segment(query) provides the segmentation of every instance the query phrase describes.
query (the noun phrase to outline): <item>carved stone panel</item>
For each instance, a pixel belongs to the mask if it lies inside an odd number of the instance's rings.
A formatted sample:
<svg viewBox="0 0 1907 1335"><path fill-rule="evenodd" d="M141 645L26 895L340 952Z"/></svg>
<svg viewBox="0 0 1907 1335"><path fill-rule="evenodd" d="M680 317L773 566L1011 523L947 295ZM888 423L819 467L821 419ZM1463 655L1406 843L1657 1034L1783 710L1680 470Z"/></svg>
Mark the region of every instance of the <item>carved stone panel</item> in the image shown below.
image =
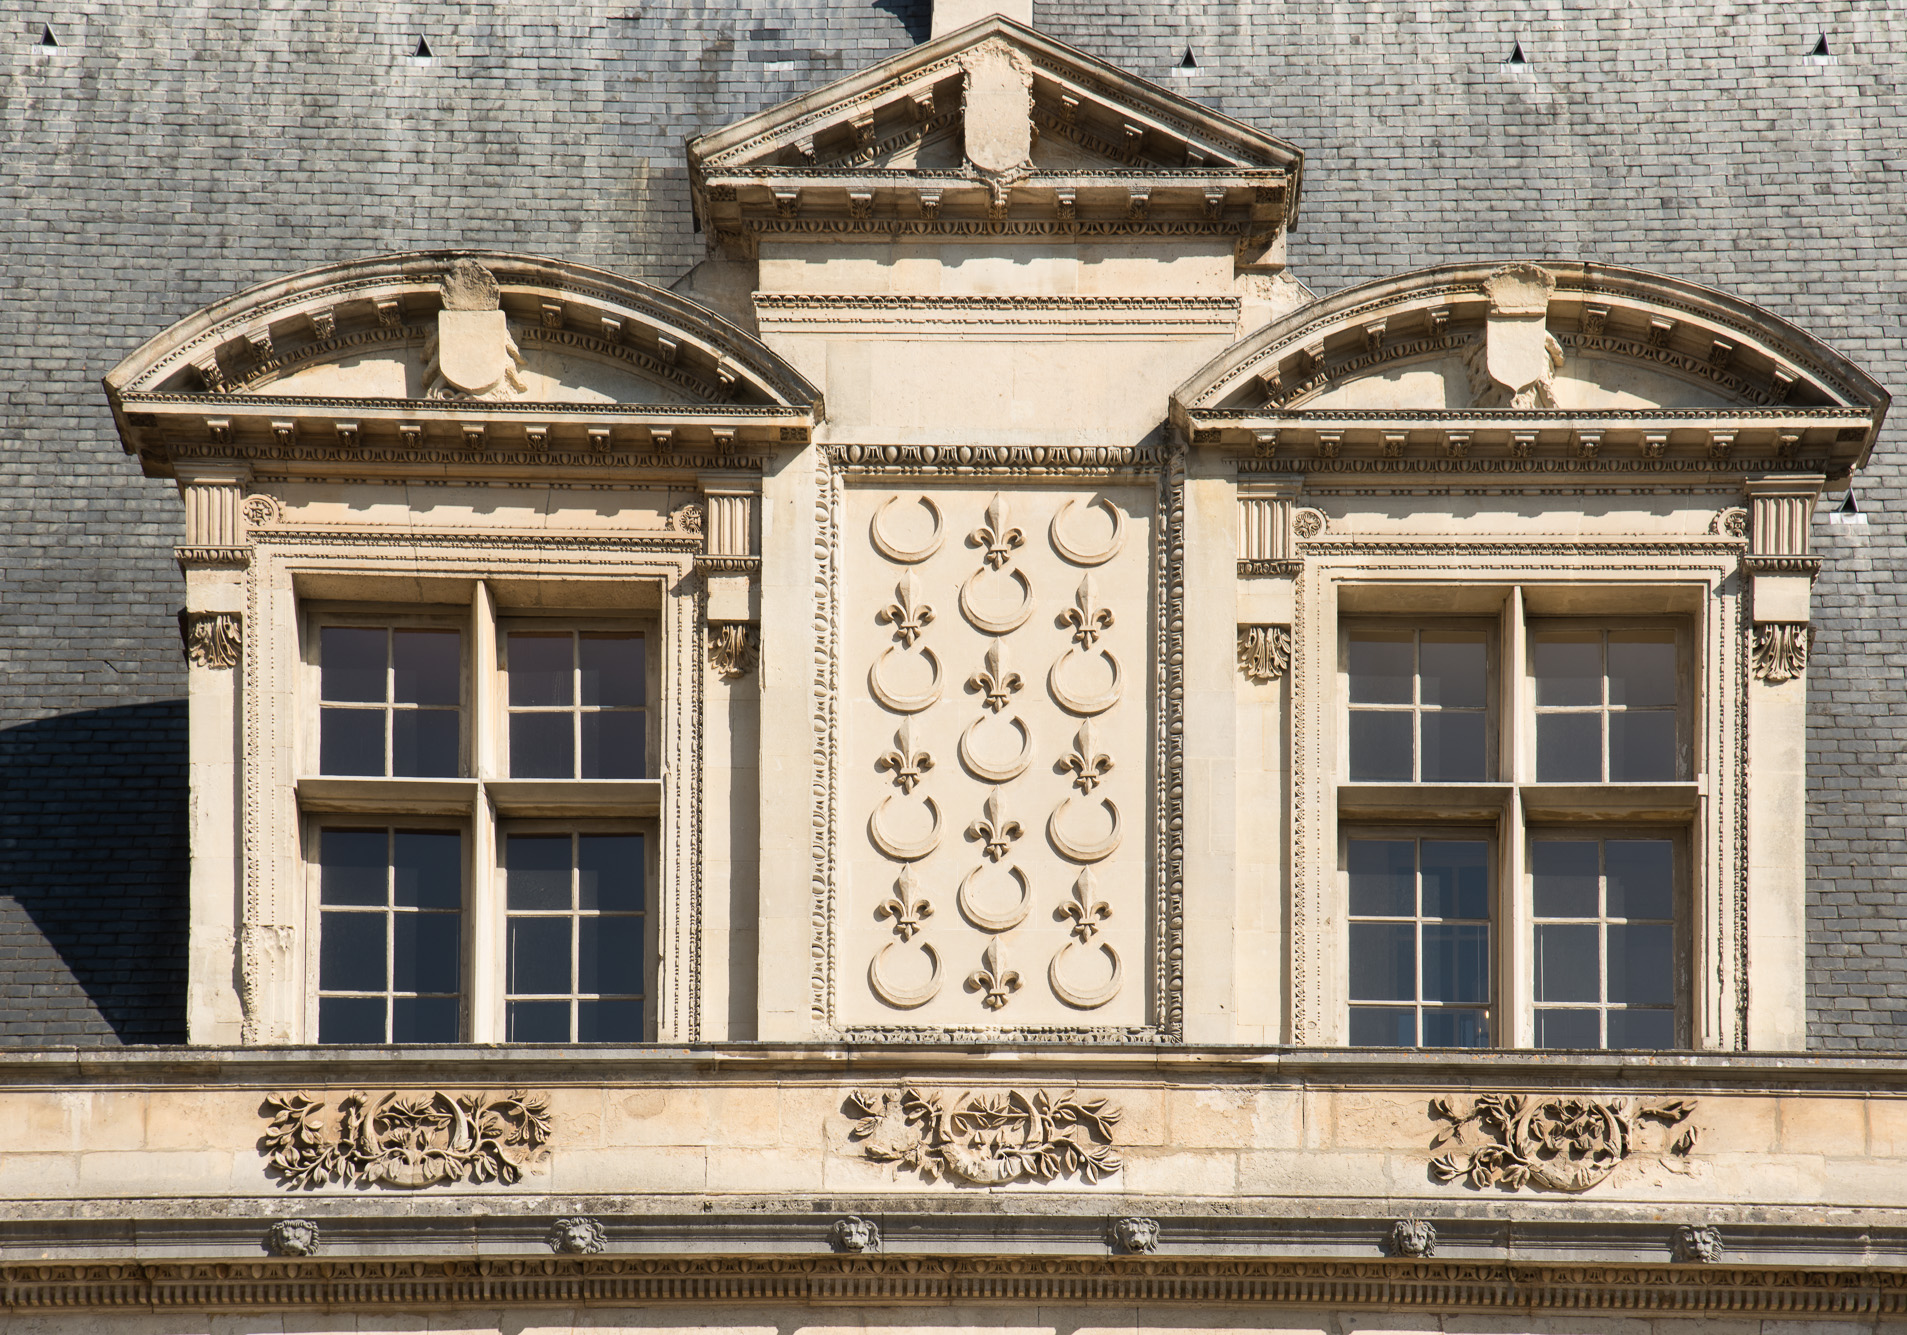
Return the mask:
<svg viewBox="0 0 1907 1335"><path fill-rule="evenodd" d="M1147 1025L1153 715L1155 680L1153 487L896 486L886 482L849 488L846 507L842 650L846 694L839 760L842 798L835 932L838 1023L850 1031L1096 1029Z"/></svg>

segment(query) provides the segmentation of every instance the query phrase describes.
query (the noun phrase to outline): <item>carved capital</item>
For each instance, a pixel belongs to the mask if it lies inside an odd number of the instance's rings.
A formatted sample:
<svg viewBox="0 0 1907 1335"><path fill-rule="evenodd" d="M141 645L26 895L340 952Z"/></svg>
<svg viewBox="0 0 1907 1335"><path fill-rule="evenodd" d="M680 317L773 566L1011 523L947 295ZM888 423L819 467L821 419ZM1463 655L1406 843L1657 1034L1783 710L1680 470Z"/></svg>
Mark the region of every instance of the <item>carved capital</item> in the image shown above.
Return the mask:
<svg viewBox="0 0 1907 1335"><path fill-rule="evenodd" d="M179 625L187 661L196 668L229 669L239 664L242 647L241 619L238 613L188 612L179 613Z"/></svg>
<svg viewBox="0 0 1907 1335"><path fill-rule="evenodd" d="M1251 681L1262 684L1282 678L1289 669L1292 641L1290 626L1282 625L1254 625L1238 627L1237 650L1239 670Z"/></svg>
<svg viewBox="0 0 1907 1335"><path fill-rule="evenodd" d="M710 628L709 653L710 665L726 680L737 680L753 670L757 661L753 627L747 622L714 623Z"/></svg>
<svg viewBox="0 0 1907 1335"><path fill-rule="evenodd" d="M1813 627L1807 623L1787 622L1771 622L1755 626L1751 665L1755 678L1775 685L1799 676L1805 672L1814 634Z"/></svg>

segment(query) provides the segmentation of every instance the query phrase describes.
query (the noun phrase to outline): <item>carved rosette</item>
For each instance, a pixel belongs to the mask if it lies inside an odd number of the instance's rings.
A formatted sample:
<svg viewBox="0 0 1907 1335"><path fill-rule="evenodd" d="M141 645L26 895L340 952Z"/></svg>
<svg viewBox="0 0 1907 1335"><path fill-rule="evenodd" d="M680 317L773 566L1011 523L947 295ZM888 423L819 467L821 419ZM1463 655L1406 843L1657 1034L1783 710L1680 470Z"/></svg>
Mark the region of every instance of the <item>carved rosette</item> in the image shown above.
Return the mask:
<svg viewBox="0 0 1907 1335"><path fill-rule="evenodd" d="M1644 1103L1631 1099L1491 1093L1480 1095L1464 1110L1441 1098L1430 1101L1430 1117L1447 1124L1433 1136L1432 1150L1448 1144L1469 1146L1473 1135L1482 1139L1465 1153L1448 1153L1430 1161L1430 1174L1440 1182L1466 1181L1473 1188L1530 1189L1574 1193L1588 1190L1607 1179L1622 1163L1642 1151L1645 1128L1651 1123L1678 1132L1659 1149L1664 1161L1687 1159L1696 1144L1697 1130L1684 1124L1697 1106L1691 1099Z"/></svg>
<svg viewBox="0 0 1907 1335"><path fill-rule="evenodd" d="M1240 671L1253 683L1264 684L1282 678L1289 669L1292 643L1291 628L1285 625L1253 625L1239 627L1237 634L1237 657Z"/></svg>
<svg viewBox="0 0 1907 1335"><path fill-rule="evenodd" d="M857 1090L846 1099L845 1109L856 1119L849 1133L867 1159L917 1171L931 1181L947 1179L992 1186L1022 1180L1046 1182L1073 1175L1093 1184L1124 1167L1113 1145L1113 1130L1123 1113L1104 1099L1083 1099L1074 1091L1014 1090L954 1094L908 1085L894 1090Z"/></svg>
<svg viewBox="0 0 1907 1335"><path fill-rule="evenodd" d="M1751 663L1755 678L1774 684L1780 684L1805 673L1814 635L1814 628L1806 623L1763 623L1755 626Z"/></svg>
<svg viewBox="0 0 1907 1335"><path fill-rule="evenodd" d="M183 612L179 614L179 626L187 660L194 668L229 669L239 664L242 648L241 616L237 613Z"/></svg>
<svg viewBox="0 0 1907 1335"><path fill-rule="evenodd" d="M263 1101L271 1120L259 1144L269 1172L288 1188L313 1188L327 1185L424 1187L454 1182L515 1184L547 1158L552 1129L546 1095L515 1092L506 1095L391 1092L376 1096L359 1092L340 1099L336 1118L326 1117L325 1104L301 1093L275 1094Z"/></svg>

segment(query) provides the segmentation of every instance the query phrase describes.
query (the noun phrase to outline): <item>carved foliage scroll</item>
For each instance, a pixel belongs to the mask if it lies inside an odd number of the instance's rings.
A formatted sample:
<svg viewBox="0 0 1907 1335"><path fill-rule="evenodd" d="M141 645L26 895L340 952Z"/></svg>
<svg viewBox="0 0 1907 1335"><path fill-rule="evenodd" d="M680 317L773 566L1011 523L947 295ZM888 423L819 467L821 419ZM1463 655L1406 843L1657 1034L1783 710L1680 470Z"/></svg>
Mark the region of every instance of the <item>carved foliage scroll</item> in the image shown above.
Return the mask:
<svg viewBox="0 0 1907 1335"><path fill-rule="evenodd" d="M1022 1180L1046 1182L1075 1175L1092 1184L1124 1167L1114 1145L1114 1130L1123 1113L1104 1098L1082 1098L1077 1091L1015 1090L956 1094L914 1086L890 1090L859 1090L847 1097L845 1109L856 1120L849 1133L866 1158L917 1171L931 1181L945 1178L989 1187Z"/></svg>
<svg viewBox="0 0 1907 1335"><path fill-rule="evenodd" d="M753 644L753 627L747 622L712 623L709 636L709 664L726 680L735 680L744 676L754 668L757 656Z"/></svg>
<svg viewBox="0 0 1907 1335"><path fill-rule="evenodd" d="M182 612L178 618L186 657L193 667L227 669L235 667L240 661L242 647L241 616L235 613Z"/></svg>
<svg viewBox="0 0 1907 1335"><path fill-rule="evenodd" d="M1251 681L1262 684L1282 678L1290 667L1291 635L1290 627L1282 625L1239 626L1237 636L1238 669Z"/></svg>
<svg viewBox="0 0 1907 1335"><path fill-rule="evenodd" d="M269 1171L283 1186L311 1188L332 1185L417 1188L455 1182L515 1184L547 1158L552 1127L546 1095L527 1093L456 1095L440 1092L389 1092L377 1097L357 1091L340 1099L336 1117L327 1116L324 1103L299 1092L267 1096L264 1107L271 1120L259 1144Z"/></svg>
<svg viewBox="0 0 1907 1335"><path fill-rule="evenodd" d="M1780 684L1805 673L1814 635L1814 628L1806 623L1763 623L1755 626L1751 668L1756 678L1774 684Z"/></svg>
<svg viewBox="0 0 1907 1335"><path fill-rule="evenodd" d="M1675 1100L1647 1103L1632 1099L1488 1093L1478 1096L1466 1109L1441 1098L1430 1101L1430 1117L1446 1124L1432 1139L1432 1149L1454 1143L1460 1150L1433 1159L1429 1170L1439 1182L1465 1181L1474 1188L1529 1189L1573 1193L1585 1191L1606 1180L1622 1163L1644 1151L1652 1126L1663 1161L1686 1160L1698 1139L1695 1128L1685 1124L1696 1107L1692 1100Z"/></svg>

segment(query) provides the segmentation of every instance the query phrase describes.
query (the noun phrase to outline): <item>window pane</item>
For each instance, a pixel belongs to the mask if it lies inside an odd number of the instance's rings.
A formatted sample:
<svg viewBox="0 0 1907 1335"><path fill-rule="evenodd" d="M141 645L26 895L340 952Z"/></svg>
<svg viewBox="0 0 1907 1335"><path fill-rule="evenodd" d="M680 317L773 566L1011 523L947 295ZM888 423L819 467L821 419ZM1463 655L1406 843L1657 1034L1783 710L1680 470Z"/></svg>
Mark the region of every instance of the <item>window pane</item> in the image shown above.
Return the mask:
<svg viewBox="0 0 1907 1335"><path fill-rule="evenodd" d="M507 837L505 849L507 907L512 910L566 910L570 908L571 838L567 835L543 836L512 835Z"/></svg>
<svg viewBox="0 0 1907 1335"><path fill-rule="evenodd" d="M506 1040L512 1042L569 1042L570 1003L566 1001L513 1002L506 1003Z"/></svg>
<svg viewBox="0 0 1907 1335"><path fill-rule="evenodd" d="M406 907L458 909L462 907L462 837L455 831L400 831L395 832L393 843L393 903Z"/></svg>
<svg viewBox="0 0 1907 1335"><path fill-rule="evenodd" d="M1360 1047L1407 1047L1416 1045L1415 1011L1410 1008L1353 1007L1350 1012L1350 1044Z"/></svg>
<svg viewBox="0 0 1907 1335"><path fill-rule="evenodd" d="M1570 714L1539 714L1537 718L1537 778L1539 782L1599 782L1602 776L1601 713Z"/></svg>
<svg viewBox="0 0 1907 1335"><path fill-rule="evenodd" d="M580 704L600 706L642 706L645 702L643 638L639 633L581 633L579 646Z"/></svg>
<svg viewBox="0 0 1907 1335"><path fill-rule="evenodd" d="M1349 912L1355 916L1409 917L1416 912L1415 877L1415 843L1408 840L1349 840L1347 847L1347 864L1349 885Z"/></svg>
<svg viewBox="0 0 1907 1335"><path fill-rule="evenodd" d="M512 632L507 637L509 704L513 706L567 706L573 703L572 682L573 654L572 635L568 632Z"/></svg>
<svg viewBox="0 0 1907 1335"><path fill-rule="evenodd" d="M1487 778L1485 714L1479 713L1450 713L1426 711L1420 717L1422 736L1422 781L1427 782L1481 782Z"/></svg>
<svg viewBox="0 0 1907 1335"><path fill-rule="evenodd" d="M1674 631L1665 629L1614 631L1609 632L1607 649L1609 704L1632 707L1673 706L1677 703L1677 660Z"/></svg>
<svg viewBox="0 0 1907 1335"><path fill-rule="evenodd" d="M636 993L640 991L643 918L633 917L578 918L578 992L597 993Z"/></svg>
<svg viewBox="0 0 1907 1335"><path fill-rule="evenodd" d="M406 913L393 914L392 990L397 992L454 993L459 990L461 914L452 912Z"/></svg>
<svg viewBox="0 0 1907 1335"><path fill-rule="evenodd" d="M1451 1009L1426 1009L1423 1013L1423 1045L1429 1047L1452 1047L1473 1048L1489 1046L1488 1012L1483 1010Z"/></svg>
<svg viewBox="0 0 1907 1335"><path fill-rule="evenodd" d="M1610 840L1604 845L1607 877L1607 915L1613 918L1670 920L1673 916L1673 846L1670 840Z"/></svg>
<svg viewBox="0 0 1907 1335"><path fill-rule="evenodd" d="M582 1001L578 1003L578 1041L631 1043L643 1041L642 1001L632 1000Z"/></svg>
<svg viewBox="0 0 1907 1335"><path fill-rule="evenodd" d="M1454 1002L1488 1002L1490 994L1489 931L1486 925L1457 925L1426 923L1423 927L1423 999L1427 1001Z"/></svg>
<svg viewBox="0 0 1907 1335"><path fill-rule="evenodd" d="M1486 649L1483 632L1424 631L1421 637L1419 668L1421 703L1448 708L1481 708L1485 706Z"/></svg>
<svg viewBox="0 0 1907 1335"><path fill-rule="evenodd" d="M324 708L320 711L320 742L319 773L329 775L380 776L385 773L385 722L387 715L383 709L350 709Z"/></svg>
<svg viewBox="0 0 1907 1335"><path fill-rule="evenodd" d="M386 1001L381 997L367 998L323 997L319 1002L319 1043L324 1044L381 1044L386 1042L385 1031Z"/></svg>
<svg viewBox="0 0 1907 1335"><path fill-rule="evenodd" d="M1533 913L1538 918L1598 917L1598 897L1598 845L1593 841L1538 840L1532 844Z"/></svg>
<svg viewBox="0 0 1907 1335"><path fill-rule="evenodd" d="M1676 761L1678 722L1673 711L1655 712L1613 712L1608 716L1610 748L1610 779L1614 782L1646 782L1671 781L1678 777Z"/></svg>
<svg viewBox="0 0 1907 1335"><path fill-rule="evenodd" d="M612 712L585 713L580 716L581 746L581 778L634 779L645 777L644 712L635 710L619 710Z"/></svg>
<svg viewBox="0 0 1907 1335"><path fill-rule="evenodd" d="M1601 1000L1600 991L1598 941L1599 928L1593 924L1570 925L1540 924L1535 927L1535 993L1538 1002L1596 1002Z"/></svg>
<svg viewBox="0 0 1907 1335"><path fill-rule="evenodd" d="M326 911L321 915L320 968L320 991L383 991L386 987L386 913L379 911L340 912ZM382 1022L380 1018L379 1031L381 1042Z"/></svg>
<svg viewBox="0 0 1907 1335"><path fill-rule="evenodd" d="M575 777L573 757L573 714L566 712L547 713L515 713L510 715L510 774L517 778L556 778L567 779Z"/></svg>
<svg viewBox="0 0 1907 1335"><path fill-rule="evenodd" d="M383 905L387 902L388 836L385 830L350 830L326 828L320 834L321 902L326 905Z"/></svg>
<svg viewBox="0 0 1907 1335"><path fill-rule="evenodd" d="M1674 1014L1672 1010L1613 1010L1608 1013L1609 1047L1620 1049L1669 1049L1675 1047Z"/></svg>
<svg viewBox="0 0 1907 1335"><path fill-rule="evenodd" d="M1415 926L1410 924L1352 922L1350 926L1350 997L1354 1000L1415 1000Z"/></svg>
<svg viewBox="0 0 1907 1335"><path fill-rule="evenodd" d="M1537 1010L1535 1014L1535 1043L1538 1048L1594 1049L1601 1047L1599 1012L1592 1010Z"/></svg>
<svg viewBox="0 0 1907 1335"><path fill-rule="evenodd" d="M1381 712L1352 710L1349 719L1350 759L1350 779L1355 782L1408 782L1412 780L1412 735L1413 715L1407 711L1391 711Z"/></svg>
<svg viewBox="0 0 1907 1335"><path fill-rule="evenodd" d="M399 1043L455 1043L459 1037L459 1001L453 997L410 998L399 997L392 1000L392 1025L393 1041Z"/></svg>
<svg viewBox="0 0 1907 1335"><path fill-rule="evenodd" d="M1602 704L1602 652L1601 633L1592 631L1551 632L1538 633L1532 637L1532 668L1536 681L1536 702L1538 706L1586 706Z"/></svg>
<svg viewBox="0 0 1907 1335"><path fill-rule="evenodd" d="M643 843L641 835L581 835L578 840L578 907L609 912L638 911L643 908Z"/></svg>
<svg viewBox="0 0 1907 1335"><path fill-rule="evenodd" d="M461 702L460 677L461 632L454 630L398 629L392 632L392 700L397 703L433 706L458 706Z"/></svg>
<svg viewBox="0 0 1907 1335"><path fill-rule="evenodd" d="M384 702L386 698L386 629L326 626L320 632L321 700L340 702Z"/></svg>
<svg viewBox="0 0 1907 1335"><path fill-rule="evenodd" d="M1427 840L1422 843L1423 875L1423 915L1429 917L1486 920L1490 917L1488 847L1484 841L1447 841Z"/></svg>
<svg viewBox="0 0 1907 1335"><path fill-rule="evenodd" d="M1351 702L1369 704L1413 704L1414 631L1355 631L1349 635L1348 668Z"/></svg>
<svg viewBox="0 0 1907 1335"><path fill-rule="evenodd" d="M392 775L402 777L457 777L459 769L460 712L448 709L395 710L392 715Z"/></svg>
<svg viewBox="0 0 1907 1335"><path fill-rule="evenodd" d="M568 994L571 990L571 926L574 919L566 915L560 917L538 918L512 917L508 923L508 959L506 991L513 994Z"/></svg>
<svg viewBox="0 0 1907 1335"><path fill-rule="evenodd" d="M1674 999L1673 966L1673 927L1669 924L1615 924L1608 925L1608 1001L1641 1005L1671 1005Z"/></svg>

